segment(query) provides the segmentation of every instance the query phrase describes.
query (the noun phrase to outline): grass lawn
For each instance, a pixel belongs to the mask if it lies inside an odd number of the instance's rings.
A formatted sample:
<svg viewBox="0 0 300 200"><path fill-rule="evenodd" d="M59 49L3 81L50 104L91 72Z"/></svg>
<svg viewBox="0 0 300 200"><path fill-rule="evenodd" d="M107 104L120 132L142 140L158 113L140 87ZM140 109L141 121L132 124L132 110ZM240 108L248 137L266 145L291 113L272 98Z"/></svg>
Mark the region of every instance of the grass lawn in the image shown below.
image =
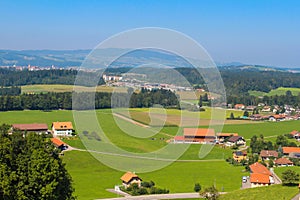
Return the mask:
<svg viewBox="0 0 300 200"><path fill-rule="evenodd" d="M288 200L293 198L298 192L298 188L296 187L288 187L280 185L273 185L271 186L263 187L240 190L234 191L224 195L221 195L220 200L230 200L234 199L243 200L255 200L259 199L268 200L275 200L273 199L280 200Z"/></svg>
<svg viewBox="0 0 300 200"><path fill-rule="evenodd" d="M290 90L294 96L297 96L300 92L300 88L289 88L279 87L279 88L272 90L271 91L267 93L258 91L248 91L249 94L255 96L270 96L281 95L285 95L286 93L286 91Z"/></svg>
<svg viewBox="0 0 300 200"><path fill-rule="evenodd" d="M282 173L285 171L289 170L289 169L294 171L298 173L299 175L300 173L300 167L298 166L293 166L289 167L278 167L274 168L275 173L281 178L282 178Z"/></svg>

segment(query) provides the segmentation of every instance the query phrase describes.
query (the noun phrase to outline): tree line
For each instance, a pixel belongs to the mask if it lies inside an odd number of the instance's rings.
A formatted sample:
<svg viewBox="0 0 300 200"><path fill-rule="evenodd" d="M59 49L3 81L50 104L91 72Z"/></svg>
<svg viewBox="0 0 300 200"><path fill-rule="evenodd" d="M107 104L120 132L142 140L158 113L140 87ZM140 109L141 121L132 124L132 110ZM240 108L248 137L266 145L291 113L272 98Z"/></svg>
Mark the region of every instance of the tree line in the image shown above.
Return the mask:
<svg viewBox="0 0 300 200"><path fill-rule="evenodd" d="M129 107L133 107L137 108L144 107L150 107L156 104L160 104L164 107L169 107L178 108L179 102L177 96L173 92L166 90L159 89L150 91L142 89L141 92L133 93L114 93L98 92L94 93L90 92L74 92L52 93L54 92L35 94L24 94L13 96L10 95L0 96L0 111L19 110L51 110L64 109L69 110L73 109L78 110L99 109L106 108Z"/></svg>

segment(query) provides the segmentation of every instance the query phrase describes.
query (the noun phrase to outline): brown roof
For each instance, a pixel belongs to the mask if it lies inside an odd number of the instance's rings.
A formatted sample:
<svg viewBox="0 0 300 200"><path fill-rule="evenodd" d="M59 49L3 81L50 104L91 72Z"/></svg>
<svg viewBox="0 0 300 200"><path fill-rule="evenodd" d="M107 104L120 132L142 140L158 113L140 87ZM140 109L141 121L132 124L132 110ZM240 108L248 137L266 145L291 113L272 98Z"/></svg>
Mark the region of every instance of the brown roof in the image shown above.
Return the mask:
<svg viewBox="0 0 300 200"><path fill-rule="evenodd" d="M234 143L241 139L243 139L243 137L239 136L233 136L229 138L228 141L229 142L234 142Z"/></svg>
<svg viewBox="0 0 300 200"><path fill-rule="evenodd" d="M269 176L269 175L257 173L252 173L250 176L250 182L253 183L259 183L268 184L270 183Z"/></svg>
<svg viewBox="0 0 300 200"><path fill-rule="evenodd" d="M283 152L284 154L295 153L300 153L300 148L298 147L282 147Z"/></svg>
<svg viewBox="0 0 300 200"><path fill-rule="evenodd" d="M46 124L40 124L36 123L34 124L14 124L12 125L13 129L17 129L23 131L27 130L28 131L44 130L48 130L48 125Z"/></svg>
<svg viewBox="0 0 300 200"><path fill-rule="evenodd" d="M289 164L287 165L293 164L293 162L286 158L280 158L276 160L275 159L275 163L281 165L286 165Z"/></svg>
<svg viewBox="0 0 300 200"><path fill-rule="evenodd" d="M238 136L238 133L217 133L217 136L222 137L236 136Z"/></svg>
<svg viewBox="0 0 300 200"><path fill-rule="evenodd" d="M271 176L271 172L263 165L257 162L249 166L252 173L264 174L267 175Z"/></svg>
<svg viewBox="0 0 300 200"><path fill-rule="evenodd" d="M73 129L72 122L53 122L52 125L53 128L54 126L54 129L59 130L66 130Z"/></svg>
<svg viewBox="0 0 300 200"><path fill-rule="evenodd" d="M57 138L51 138L51 141L54 145L58 147L62 145L66 145L66 143L65 143L59 139Z"/></svg>
<svg viewBox="0 0 300 200"><path fill-rule="evenodd" d="M188 136L201 137L213 137L215 136L215 132L214 129L197 128L184 128L184 136Z"/></svg>
<svg viewBox="0 0 300 200"><path fill-rule="evenodd" d="M132 178L136 178L141 179L138 177L139 176L134 173L130 172L126 172L121 178L121 180L128 183Z"/></svg>
<svg viewBox="0 0 300 200"><path fill-rule="evenodd" d="M277 152L273 150L261 150L260 155L262 157L273 157L277 158L278 156L278 152Z"/></svg>
<svg viewBox="0 0 300 200"><path fill-rule="evenodd" d="M289 134L294 135L295 135L300 132L296 130L294 130Z"/></svg>

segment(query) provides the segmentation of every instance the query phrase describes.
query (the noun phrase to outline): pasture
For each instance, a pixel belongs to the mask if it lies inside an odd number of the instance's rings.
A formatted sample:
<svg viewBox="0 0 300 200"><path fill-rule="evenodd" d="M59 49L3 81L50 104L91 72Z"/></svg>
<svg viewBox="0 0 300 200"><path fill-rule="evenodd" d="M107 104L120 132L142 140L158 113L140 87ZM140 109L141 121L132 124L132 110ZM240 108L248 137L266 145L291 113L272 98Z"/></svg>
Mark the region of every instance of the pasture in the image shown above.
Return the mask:
<svg viewBox="0 0 300 200"><path fill-rule="evenodd" d="M279 88L271 90L271 91L267 93L259 91L248 91L249 94L255 96L270 96L281 95L285 95L288 90L290 90L294 96L297 96L300 92L300 88L291 88L279 87Z"/></svg>

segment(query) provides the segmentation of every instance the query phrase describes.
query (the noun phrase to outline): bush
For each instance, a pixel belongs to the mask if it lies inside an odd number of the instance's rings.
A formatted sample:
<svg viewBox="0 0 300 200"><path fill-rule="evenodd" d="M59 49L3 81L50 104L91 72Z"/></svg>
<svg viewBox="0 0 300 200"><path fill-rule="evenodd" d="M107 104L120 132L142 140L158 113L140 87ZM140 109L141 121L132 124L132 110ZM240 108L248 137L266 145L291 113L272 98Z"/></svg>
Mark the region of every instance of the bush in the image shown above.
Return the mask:
<svg viewBox="0 0 300 200"><path fill-rule="evenodd" d="M194 191L196 192L200 192L201 190L201 185L198 183L196 183L194 187Z"/></svg>

